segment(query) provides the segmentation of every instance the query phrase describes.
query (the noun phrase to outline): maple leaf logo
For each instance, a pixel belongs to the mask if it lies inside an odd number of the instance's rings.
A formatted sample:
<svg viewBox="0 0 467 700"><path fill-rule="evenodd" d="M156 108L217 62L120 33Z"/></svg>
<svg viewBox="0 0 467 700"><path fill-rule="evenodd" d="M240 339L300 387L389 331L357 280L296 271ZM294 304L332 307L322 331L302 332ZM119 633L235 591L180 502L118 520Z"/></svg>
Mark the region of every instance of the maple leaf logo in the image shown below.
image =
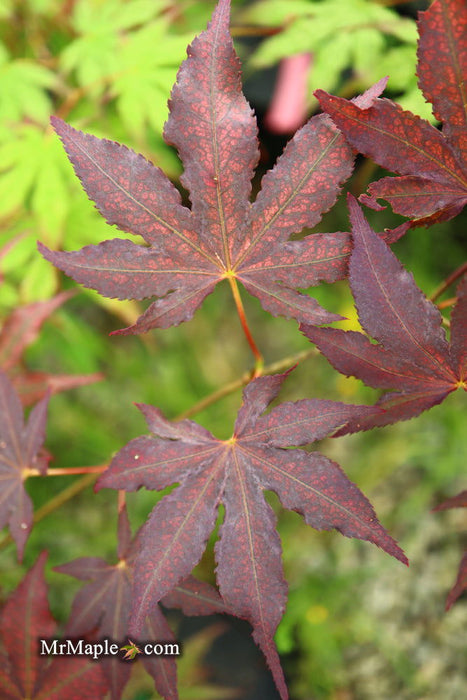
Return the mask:
<svg viewBox="0 0 467 700"><path fill-rule="evenodd" d="M123 230L142 236L146 245L139 245L128 240L114 239L73 252L54 252L39 243L39 250L51 262L79 282L111 298L139 300L158 296L133 326L115 332L122 334L145 332L154 327L169 327L190 319L206 297L220 281L227 279L237 300L239 281L272 315L282 315L310 323L330 322L340 317L324 310L313 298L296 290L345 277L350 244L349 233L315 234L300 240L289 241L290 235L315 225L335 202L341 185L352 173L354 153L327 115L317 115L298 131L274 166L263 178L261 190L254 204L250 202L251 181L259 156L256 120L241 90L240 66L229 31L229 0L220 0L208 29L192 42L169 100L170 114L163 133L167 142L177 148L185 170L180 180L190 194L191 209L182 205L180 194L161 170L136 153L119 144L82 133L53 116L52 122L86 191L108 222ZM384 79L356 100L361 107L368 107L384 88Z"/></svg>
<svg viewBox="0 0 467 700"><path fill-rule="evenodd" d="M429 123L387 99L377 99L367 109L318 89L315 93L321 105L355 148L392 172L400 173L402 177L386 177L369 186L368 195L361 195L360 200L375 209L383 209L376 200L380 198L387 200L396 212L416 220L412 225L419 226L450 219L457 215L467 203L467 113L465 99L465 88L467 77L467 5L465 0L436 0L427 11L419 14L418 72L419 85L427 101L432 103L435 117L443 123L443 131L439 131Z"/></svg>
<svg viewBox="0 0 467 700"><path fill-rule="evenodd" d="M72 612L65 631L67 636L77 638L92 636L98 639L109 638L121 640L128 638L130 613L133 595L134 562L139 549L139 532L132 536L126 508L124 506L118 514L118 562L113 565L99 557L82 557L59 566L54 570L87 582L77 593L73 601ZM230 612L217 591L208 584L189 575L170 591L162 600L164 607L180 609L187 615L207 615ZM153 679L156 690L164 698L173 696L173 689L176 685L176 662L172 656L153 657L142 653L141 662ZM131 666L123 663L120 656L103 657L99 665L116 700L120 698L130 676ZM156 606L143 622L142 638L148 640L164 639L168 642L177 642L160 606ZM136 642L129 640L129 644L120 649L127 652L124 659L131 660L137 656L139 648Z"/></svg>
<svg viewBox="0 0 467 700"><path fill-rule="evenodd" d="M124 660L133 660L137 655L142 653L138 646L133 642L129 638L129 644L124 646L120 647L120 651L126 651L123 657Z"/></svg>

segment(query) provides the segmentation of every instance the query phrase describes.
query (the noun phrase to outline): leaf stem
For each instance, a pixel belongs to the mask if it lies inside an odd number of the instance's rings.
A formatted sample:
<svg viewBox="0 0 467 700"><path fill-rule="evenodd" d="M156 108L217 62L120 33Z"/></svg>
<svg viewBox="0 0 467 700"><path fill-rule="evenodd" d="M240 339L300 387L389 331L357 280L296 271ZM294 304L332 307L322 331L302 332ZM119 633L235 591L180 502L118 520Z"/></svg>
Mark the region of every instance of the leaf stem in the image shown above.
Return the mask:
<svg viewBox="0 0 467 700"><path fill-rule="evenodd" d="M441 309L447 308L456 304L458 300L459 299L455 296L441 302L440 302L436 305L438 309L443 310Z"/></svg>
<svg viewBox="0 0 467 700"><path fill-rule="evenodd" d="M432 302L436 300L443 292L465 273L467 272L467 261L466 261L461 265L448 276L439 286L432 294L429 298Z"/></svg>
<svg viewBox="0 0 467 700"><path fill-rule="evenodd" d="M87 467L79 467L49 468L44 476L57 476L77 474L97 474L101 473L106 469L108 465L104 464L105 465L99 465ZM36 474L31 474L31 476L42 476L38 473Z"/></svg>
<svg viewBox="0 0 467 700"><path fill-rule="evenodd" d="M202 399L185 411L176 416L173 420L179 421L192 416L196 414L242 387L248 384L252 377L251 372L245 372L242 376L218 389ZM290 368L299 362L315 354L318 354L318 350L314 347L283 359L263 367L262 372L263 375L274 374Z"/></svg>
<svg viewBox="0 0 467 700"><path fill-rule="evenodd" d="M264 359L255 342L250 331L246 317L237 282L234 276L229 276L228 278L240 321L247 340L255 358L255 368L253 376L257 376L262 373L264 363Z"/></svg>
<svg viewBox="0 0 467 700"><path fill-rule="evenodd" d="M60 507L94 482L96 478L95 474L90 473L77 480L54 497L35 512L33 520L34 524L40 521L52 512ZM105 469L108 465L104 465Z"/></svg>
<svg viewBox="0 0 467 700"><path fill-rule="evenodd" d="M126 492L123 490L118 490L118 502L117 500L118 506L118 513L120 514L123 510L125 508L126 502Z"/></svg>

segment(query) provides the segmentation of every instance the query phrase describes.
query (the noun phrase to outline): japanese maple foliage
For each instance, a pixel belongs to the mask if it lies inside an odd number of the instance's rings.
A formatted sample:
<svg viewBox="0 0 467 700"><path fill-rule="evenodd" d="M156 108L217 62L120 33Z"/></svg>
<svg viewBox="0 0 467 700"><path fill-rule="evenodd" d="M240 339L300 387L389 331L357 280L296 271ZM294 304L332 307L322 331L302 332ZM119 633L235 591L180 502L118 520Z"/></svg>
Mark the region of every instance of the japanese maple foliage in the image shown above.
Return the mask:
<svg viewBox="0 0 467 700"><path fill-rule="evenodd" d="M100 665L66 657L51 662L37 655L36 638L55 635L55 624L48 608L43 554L6 604L1 618L0 687L2 697L42 699L122 697L130 672L129 662L141 641L175 640L158 603L195 615L227 612L249 621L283 700L288 693L273 636L288 602L275 516L264 492L274 491L283 507L299 513L308 525L373 543L406 565L404 552L378 521L373 507L340 466L317 451L300 449L317 441L408 419L439 403L459 387L467 391L467 275L459 283L447 341L438 308L424 296L388 246L407 231L412 221L378 235L371 229L354 197L349 196L352 233L317 233L296 241L289 238L315 225L333 204L352 169L356 148L402 176L373 183L363 200L377 209L379 196L388 200L397 211L425 225L455 216L467 202L467 121L465 101L467 66L467 7L464 0L436 0L419 20L419 84L443 125L442 132L379 96L387 83L385 78L352 102L317 92L327 113L312 117L292 138L274 168L265 175L256 201L251 201L251 182L259 155L256 121L241 89L240 66L229 31L230 0L219 0L208 28L190 46L171 95L164 139L177 148L185 170L180 181L188 192L191 208L161 170L125 146L78 131L55 116L51 120L87 193L109 224L142 237L143 244L116 238L72 252L54 252L39 243L41 254L77 281L107 296L122 299L156 298L133 326L115 332L126 335L186 322L220 281L227 279L256 362L236 386L246 384L231 438L222 441L192 420L169 421L157 407L137 403L152 434L134 438L115 455L109 466L69 468L69 473L101 472L96 488L166 490L134 537L119 493L118 560L114 565L96 556L78 558L55 569L86 582L76 596L64 634L70 637L114 640L126 654L102 659ZM43 448L49 391L43 396L45 382L56 389L97 378L60 378L23 371L22 354L49 314L69 296L66 292L49 301L15 310L0 332L0 527L8 525L21 559L32 524L32 504L23 486L27 477L46 474L48 458ZM293 365L294 357L265 368L242 309L238 282L271 313L299 320L301 329L339 371L385 392L374 406L352 406L324 399L304 399L271 406L289 372L270 374ZM317 326L339 319L299 289L348 277L364 334ZM177 700L175 659L141 657L159 693L168 700ZM219 535L215 547L217 590L191 576L218 521ZM467 558L465 554L446 606L450 607L467 587ZM31 403L33 395L42 397L25 420L16 383ZM223 388L187 410L187 416L220 398ZM437 508L466 506L465 491ZM462 265L449 282L466 270Z"/></svg>
<svg viewBox="0 0 467 700"><path fill-rule="evenodd" d="M420 87L427 101L432 103L435 117L443 123L442 132L388 99L378 99L367 108L319 90L315 93L324 111L328 113L354 147L388 170L399 173L401 177L386 177L370 185L367 196L363 195L360 199L373 208L381 209L376 200L380 198L387 200L395 211L415 220L412 225L427 225L454 217L461 211L467 202L467 117L466 94L467 72L467 3L463 0L435 0L427 11L419 14L418 74Z"/></svg>
<svg viewBox="0 0 467 700"><path fill-rule="evenodd" d="M14 593L10 596L1 613L0 632L2 647L0 654L0 693L3 700L17 700L24 697L33 700L83 700L83 698L101 698L106 695L108 687L99 665L85 658L75 657L60 657L51 661L47 656L40 655L38 638L49 639L56 634L56 625L49 608L47 598L47 587L44 576L46 553L42 553L36 563L23 579Z"/></svg>
<svg viewBox="0 0 467 700"><path fill-rule="evenodd" d="M458 287L458 300L451 317L451 343L447 341L441 326L442 316L434 304L427 299L416 285L412 275L404 269L389 247L372 231L356 201L349 195L349 203L354 243L349 265L349 280L361 325L368 334L302 325L303 332L321 351L339 372L359 378L371 387L396 390L382 396L375 406L383 411L351 418L338 434L385 425L413 417L441 402L453 391L460 387L467 389L467 275ZM378 344L371 343L370 335Z"/></svg>
<svg viewBox="0 0 467 700"><path fill-rule="evenodd" d="M91 557L81 558L57 567L55 570L89 582L79 591L74 600L69 622L65 631L67 636L80 638L91 633L98 639L107 638L121 645L127 640L132 596L134 559L138 550L138 535L132 539L126 510L124 507L119 515L118 536L118 562L113 566L101 558ZM161 602L166 606L179 608L189 615L208 615L228 611L218 592L209 585L191 576L178 584ZM173 700L177 698L176 664L174 657L154 657L142 655L141 660L148 673L153 677L156 690L164 699ZM113 700L120 698L130 675L131 666L118 656L102 659L102 668L110 689ZM135 642L161 640L176 641L161 609L157 605L145 619L140 635L131 637Z"/></svg>
<svg viewBox="0 0 467 700"><path fill-rule="evenodd" d="M73 295L73 292L63 292L48 300L34 303L16 308L5 320L0 330L0 367L8 374L19 394L23 405L29 405L42 398L48 390L55 393L91 383L102 379L102 375L98 373L86 375L72 375L54 374L38 371L29 370L23 363L23 354L27 347L36 340L43 324L57 308Z"/></svg>
<svg viewBox="0 0 467 700"><path fill-rule="evenodd" d="M25 480L32 474L46 474L48 459L41 451L45 435L45 431L49 393L32 409L26 424L24 422L23 409L18 395L5 373L0 370L0 528L9 525L11 535L16 542L18 553L18 559L22 559L25 544L32 527L33 515L33 508L31 500L24 487Z"/></svg>
<svg viewBox="0 0 467 700"><path fill-rule="evenodd" d="M221 279L228 279L235 295L237 279L272 315L283 315L314 324L331 321L339 317L322 309L312 297L295 291L324 281L331 282L344 277L349 250L349 233L316 234L299 241L288 241L290 235L315 225L335 202L341 185L352 173L354 153L326 114L315 116L293 137L273 170L264 176L261 190L254 204L250 203L251 179L259 157L256 122L241 90L240 65L228 30L230 0L220 0L208 29L192 42L169 101L170 113L165 129L165 140L177 148L185 168L180 182L189 190L192 208L182 206L179 192L159 169L126 147L79 132L55 117L51 120L86 191L108 222L144 238L146 246L116 238L75 252L54 252L39 244L40 251L51 262L79 282L107 296L122 299L158 297L134 325L117 333L141 333L155 327L168 327L188 320ZM382 91L386 81L382 80L356 101L367 108Z"/></svg>
<svg viewBox="0 0 467 700"><path fill-rule="evenodd" d="M370 503L335 463L318 453L284 449L291 446L303 445L325 437L356 415L365 416L366 407L351 406L324 400L305 400L280 404L265 415L261 415L278 393L286 374L255 378L244 390L244 402L239 411L232 439L220 441L204 428L189 420L173 423L165 419L157 408L139 404L154 437L135 438L115 456L109 468L99 479L97 488L108 487L130 491L140 488L162 489L175 483L180 485L156 505L141 532L139 550L134 567L134 597L130 634L140 633L146 616L156 603L193 569L200 559L216 520L219 504L224 503L225 512L216 549L218 583L221 595L233 613L250 621L254 629L254 639L263 651L282 697L287 693L273 637L285 608L287 589L282 573L280 540L275 527L275 515L261 492L266 489L276 492L285 507L301 513L307 523L320 530L338 529L344 535L373 542L403 562L407 561L402 551L379 523Z"/></svg>
<svg viewBox="0 0 467 700"><path fill-rule="evenodd" d="M467 588L467 551L465 551L460 563L457 578L447 597L446 604L446 610L449 610L456 601ZM439 511L454 508L467 507L467 490L465 490L460 493L446 500L437 506L433 511Z"/></svg>

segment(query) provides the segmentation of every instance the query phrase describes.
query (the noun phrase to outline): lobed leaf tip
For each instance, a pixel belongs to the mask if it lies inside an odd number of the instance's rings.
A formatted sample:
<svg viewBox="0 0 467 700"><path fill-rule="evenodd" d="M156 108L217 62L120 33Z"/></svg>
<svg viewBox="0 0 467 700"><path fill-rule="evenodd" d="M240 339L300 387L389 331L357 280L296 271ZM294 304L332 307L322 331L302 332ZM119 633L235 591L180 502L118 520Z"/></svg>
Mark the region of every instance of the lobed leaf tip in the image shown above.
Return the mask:
<svg viewBox="0 0 467 700"><path fill-rule="evenodd" d="M62 141L67 131L74 130L68 123L59 117L54 115L50 115L50 123L54 131L59 137Z"/></svg>
<svg viewBox="0 0 467 700"><path fill-rule="evenodd" d="M389 537L389 543L384 542L371 541L375 544L381 549L407 567L411 566L409 560L402 549L397 542L386 530L381 524L380 526L385 534L388 539Z"/></svg>
<svg viewBox="0 0 467 700"><path fill-rule="evenodd" d="M93 489L94 493L98 493L101 489L106 488L113 488L101 483L105 480L105 476L109 470L110 466L109 464L106 469L100 474L93 487Z"/></svg>
<svg viewBox="0 0 467 700"><path fill-rule="evenodd" d="M231 7L231 0L218 0L218 1L212 13L212 18L208 25L208 30L211 29L213 23L217 21L221 24L223 24L226 30L228 31L230 23ZM188 48L192 47L190 45ZM190 55L188 52L188 56Z"/></svg>
<svg viewBox="0 0 467 700"><path fill-rule="evenodd" d="M380 89L380 93L382 93L387 86L389 79L389 75L382 77L374 86L375 88Z"/></svg>
<svg viewBox="0 0 467 700"><path fill-rule="evenodd" d="M50 118L50 122L54 129L57 129L63 122L64 124L63 120L55 115L51 115Z"/></svg>
<svg viewBox="0 0 467 700"><path fill-rule="evenodd" d="M358 197L358 201L368 207L376 211L384 211L387 207L378 203L376 198L371 195L364 193Z"/></svg>
<svg viewBox="0 0 467 700"><path fill-rule="evenodd" d="M362 226L366 225L366 220L363 214L362 209L357 200L352 193L348 192L346 198L348 207L353 239L355 240L356 233L359 233Z"/></svg>
<svg viewBox="0 0 467 700"><path fill-rule="evenodd" d="M50 259L46 256L49 254L49 255L53 253L46 245L41 242L41 241L37 240L36 242L37 248L41 255L47 259Z"/></svg>
<svg viewBox="0 0 467 700"><path fill-rule="evenodd" d="M332 97L332 95L326 91L322 89L318 89L313 92L313 95L319 100L324 97Z"/></svg>

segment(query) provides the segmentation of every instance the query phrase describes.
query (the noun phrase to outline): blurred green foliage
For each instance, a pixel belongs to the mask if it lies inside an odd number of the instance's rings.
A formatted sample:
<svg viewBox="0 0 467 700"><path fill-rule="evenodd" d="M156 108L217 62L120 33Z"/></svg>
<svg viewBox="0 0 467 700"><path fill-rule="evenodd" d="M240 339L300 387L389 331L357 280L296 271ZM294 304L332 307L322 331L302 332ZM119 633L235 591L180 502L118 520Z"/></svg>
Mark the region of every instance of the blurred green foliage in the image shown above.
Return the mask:
<svg viewBox="0 0 467 700"><path fill-rule="evenodd" d="M372 0L296 0L285 2L278 0L261 0L247 7L241 18L256 25L264 26L265 17L269 26L277 28L278 33L264 41L251 57L250 67L256 68L274 65L278 60L296 53L310 53L312 57L312 69L308 75L309 105L316 109L317 103L312 92L318 88L343 94L361 92L385 75L389 75L388 92L398 95L398 101L405 109L409 109L426 118L432 118L431 110L418 89L415 72L417 32L414 20L409 17L403 17L393 9Z"/></svg>
<svg viewBox="0 0 467 700"><path fill-rule="evenodd" d="M456 395L414 421L324 443L318 449L339 462L375 505L382 522L401 543L414 567L408 572L373 547L330 533L315 533L297 514L283 512L275 495L269 498L279 517L286 575L290 588L288 608L276 637L296 700L315 698L454 698L465 672L456 638L466 621L465 606L459 605L443 618L444 596L453 581L461 551L462 513L429 514L431 506L460 490L467 457L464 398ZM55 248L73 249L124 233L111 230L83 194L60 144L48 127L49 113L59 114L77 127L124 143L143 153L177 181L181 165L161 136L170 89L189 40L205 26L215 2L195 0L25 0L21 4L11 0L0 7L0 247L14 243L0 259L0 320L18 305L52 296L58 288L71 286L36 251L36 238ZM181 326L142 337L108 337L108 333L137 317L134 303L107 301L86 290L70 300L45 323L41 337L27 350L27 366L40 371L78 373L104 372L105 381L52 397L46 445L53 456L52 467L105 464L124 443L147 430L144 420L132 402L153 403L171 419L252 367L227 284L216 289L193 320ZM239 2L234 3L233 28L248 75L298 50L315 53L309 87L345 92L353 86L360 91L386 73L405 107L424 113L415 83L415 23L371 0L316 0ZM50 551L50 567L80 556L115 557L116 496L112 490L94 494L90 487L34 527L22 566L17 565L13 548L3 550L2 594L12 590L43 548ZM411 230L394 248L428 295L466 256L465 215L427 230ZM374 401L377 393L337 374L322 357L313 355L297 366L282 389L281 401L314 396L357 403ZM248 320L268 364L311 348L292 321L270 318L252 297L244 299ZM241 398L240 389L198 414L195 418L221 438L229 437ZM358 325L346 282L311 291L324 306L348 317L347 329ZM81 477L30 478L26 485L37 509ZM54 615L64 621L79 583L49 571ZM133 526L139 527L160 495L144 491L127 496ZM348 216L342 202L322 220L319 230L346 230ZM377 173L362 167L349 185L359 194ZM213 537L197 573L213 582ZM368 214L377 231L400 222L389 212ZM153 697L148 675L132 685L133 697ZM244 40L252 26L258 41L255 51ZM200 654L186 646L187 657L197 664ZM271 27L282 30L268 37Z"/></svg>

